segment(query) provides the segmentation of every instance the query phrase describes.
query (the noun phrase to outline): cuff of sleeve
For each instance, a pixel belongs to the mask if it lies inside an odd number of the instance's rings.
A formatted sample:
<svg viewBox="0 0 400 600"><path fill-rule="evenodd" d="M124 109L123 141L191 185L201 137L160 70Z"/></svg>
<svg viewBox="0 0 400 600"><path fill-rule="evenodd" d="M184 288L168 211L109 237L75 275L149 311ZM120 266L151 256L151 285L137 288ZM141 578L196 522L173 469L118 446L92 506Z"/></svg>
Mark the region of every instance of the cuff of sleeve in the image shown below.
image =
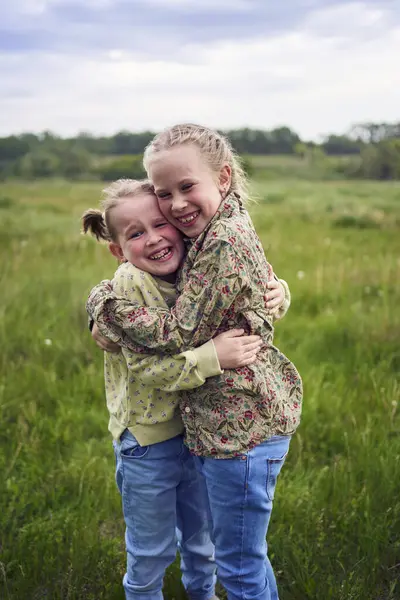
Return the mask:
<svg viewBox="0 0 400 600"><path fill-rule="evenodd" d="M289 287L286 281L281 279L279 279L279 281L282 285L284 289L285 293L285 297L284 300L280 306L276 308L273 312L273 315L275 319L280 319L284 317L288 310L290 306L291 302L291 296Z"/></svg>
<svg viewBox="0 0 400 600"><path fill-rule="evenodd" d="M113 303L115 302L113 297L104 297L102 300L102 304L98 304L95 308L94 306L90 311L87 304L87 311L91 319L96 323L101 334L106 337L111 341L118 344L121 340L121 336L114 331L112 327L112 323L110 322L104 323L104 312L106 307L115 318L116 314L116 308Z"/></svg>
<svg viewBox="0 0 400 600"><path fill-rule="evenodd" d="M86 310L88 314L90 319L96 320L96 308L98 312L101 309L104 302L111 298L115 298L115 294L113 292L110 280L104 280L93 288L92 289L86 302Z"/></svg>
<svg viewBox="0 0 400 600"><path fill-rule="evenodd" d="M222 374L223 372L220 367L218 358L213 341L211 340L199 347L192 350L196 357L197 363L197 367L200 375L205 379L214 376Z"/></svg>

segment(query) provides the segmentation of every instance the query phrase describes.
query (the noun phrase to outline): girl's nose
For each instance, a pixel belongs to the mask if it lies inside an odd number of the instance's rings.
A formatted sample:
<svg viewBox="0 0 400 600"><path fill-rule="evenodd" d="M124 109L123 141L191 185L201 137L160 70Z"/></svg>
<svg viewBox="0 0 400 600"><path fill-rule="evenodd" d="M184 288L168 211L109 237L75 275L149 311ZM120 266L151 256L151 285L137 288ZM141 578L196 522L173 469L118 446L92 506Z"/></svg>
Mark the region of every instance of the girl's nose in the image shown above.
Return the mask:
<svg viewBox="0 0 400 600"><path fill-rule="evenodd" d="M187 207L187 202L185 196L182 194L175 194L172 200L171 206L171 210L174 211L179 212L183 210Z"/></svg>
<svg viewBox="0 0 400 600"><path fill-rule="evenodd" d="M156 231L154 231L149 234L147 242L147 245L154 245L158 243L162 240L162 236Z"/></svg>

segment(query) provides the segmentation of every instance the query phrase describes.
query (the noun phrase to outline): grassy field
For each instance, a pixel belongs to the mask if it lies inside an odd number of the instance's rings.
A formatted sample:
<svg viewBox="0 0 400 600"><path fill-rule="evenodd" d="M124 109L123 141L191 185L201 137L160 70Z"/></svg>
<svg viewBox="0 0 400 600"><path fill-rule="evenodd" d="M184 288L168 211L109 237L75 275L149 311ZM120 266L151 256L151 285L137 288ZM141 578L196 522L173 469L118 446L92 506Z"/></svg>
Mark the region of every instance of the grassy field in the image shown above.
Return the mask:
<svg viewBox="0 0 400 600"><path fill-rule="evenodd" d="M304 379L305 395L302 425L295 437L278 486L269 539L271 555L279 580L282 600L393 600L400 597L400 423L399 419L400 321L400 185L357 182L310 182L283 180L255 183L259 202L251 208L255 224L276 272L289 282L293 297L291 310L276 330L277 345L296 363ZM116 265L105 249L79 234L79 218L83 209L97 205L101 184L9 183L0 186L0 248L1 254L0 351L0 598L10 600L115 600L124 598L121 581L124 570L123 519L113 474L114 466L103 393L102 356L87 334L84 301L91 286L112 273ZM166 579L166 598L183 598L177 567L171 569Z"/></svg>

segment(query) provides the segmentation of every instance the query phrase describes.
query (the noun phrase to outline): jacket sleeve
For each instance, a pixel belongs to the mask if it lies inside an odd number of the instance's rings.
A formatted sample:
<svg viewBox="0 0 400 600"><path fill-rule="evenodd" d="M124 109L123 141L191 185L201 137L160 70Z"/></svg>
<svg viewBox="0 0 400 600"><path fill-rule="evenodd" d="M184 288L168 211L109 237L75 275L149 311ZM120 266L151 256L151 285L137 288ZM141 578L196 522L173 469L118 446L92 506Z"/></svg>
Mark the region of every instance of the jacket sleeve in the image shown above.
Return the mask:
<svg viewBox="0 0 400 600"><path fill-rule="evenodd" d="M94 288L90 294L87 304L88 313L96 321L101 333L124 347L137 352L160 350L164 352L175 352L198 346L211 339L217 331L225 315L239 294L249 285L244 264L231 245L227 242L216 239L210 241L206 249L201 252L190 271L188 280L174 307L169 311L165 309L148 307L130 301L120 297L113 290L109 282L103 282Z"/></svg>
<svg viewBox="0 0 400 600"><path fill-rule="evenodd" d="M207 378L222 374L213 341L210 341L195 349L186 351L175 355L150 355L134 353L124 348L122 350L129 370L130 378L137 381L140 385L170 392L193 389L204 384Z"/></svg>

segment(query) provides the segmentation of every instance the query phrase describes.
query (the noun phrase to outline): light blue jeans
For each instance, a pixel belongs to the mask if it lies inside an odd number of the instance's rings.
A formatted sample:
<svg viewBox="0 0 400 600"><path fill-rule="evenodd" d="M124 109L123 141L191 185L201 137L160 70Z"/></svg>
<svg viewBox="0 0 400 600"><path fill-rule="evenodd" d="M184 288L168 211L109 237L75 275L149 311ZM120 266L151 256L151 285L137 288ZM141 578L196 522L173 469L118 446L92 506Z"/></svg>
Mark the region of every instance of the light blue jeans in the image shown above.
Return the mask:
<svg viewBox="0 0 400 600"><path fill-rule="evenodd" d="M183 436L178 436L166 441L148 446L141 446L129 431L125 430L118 442L113 442L116 459L116 481L122 497L122 504L126 527L127 571L123 580L127 600L162 600L162 589L165 570L175 559L178 547L181 558L182 582L191 600L207 600L215 594L215 574L214 547L210 539L207 495L203 479L196 469L193 458L183 443Z"/></svg>
<svg viewBox="0 0 400 600"><path fill-rule="evenodd" d="M276 436L257 446L239 458L221 459L199 457L195 458L197 468L204 478L208 493L212 536L215 546L218 579L225 588L229 600L278 600L278 590L273 570L267 554L266 536L270 520L277 479L289 449L290 437Z"/></svg>

